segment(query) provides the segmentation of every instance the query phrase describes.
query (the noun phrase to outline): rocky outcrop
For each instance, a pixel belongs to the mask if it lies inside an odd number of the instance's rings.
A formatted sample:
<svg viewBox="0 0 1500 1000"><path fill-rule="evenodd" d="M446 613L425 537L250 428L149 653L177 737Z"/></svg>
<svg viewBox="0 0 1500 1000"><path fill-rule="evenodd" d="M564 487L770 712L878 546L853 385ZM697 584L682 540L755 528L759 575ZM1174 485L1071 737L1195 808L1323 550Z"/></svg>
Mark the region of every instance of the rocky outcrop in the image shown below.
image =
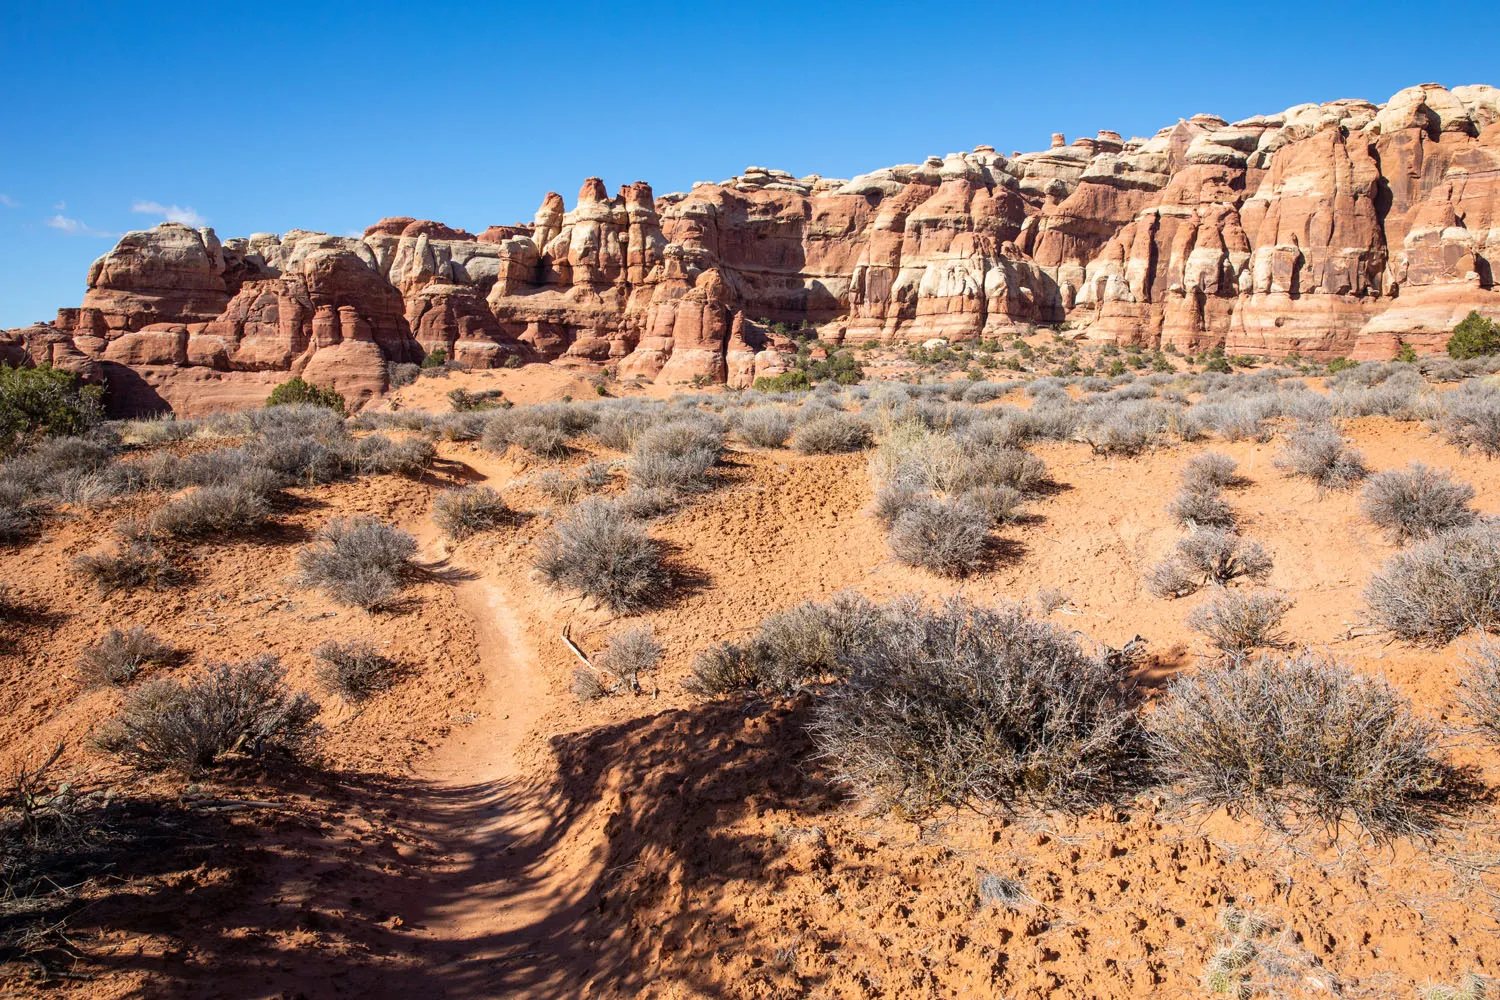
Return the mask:
<svg viewBox="0 0 1500 1000"><path fill-rule="evenodd" d="M1404 343L1437 350L1455 322L1470 310L1500 316L1492 263L1500 252L1500 90L1422 84L1377 105L1355 99L1309 104L1237 122L1196 114L1145 138L1054 136L1049 150L1004 156L987 146L839 180L751 166L734 178L659 197L642 181L609 192L600 178L587 178L572 205L549 192L530 222L470 232L426 219L386 217L355 238L299 231L220 241L212 231L170 223L126 236L91 268L82 306L60 311L57 322L0 336L0 358L31 363L50 361L115 381L139 372L129 399L173 405L211 383L214 399L233 399L239 379L253 392L284 371L336 386L358 404L385 391L387 363L417 360L437 348L474 367L534 360L581 367L616 366L621 374L672 382L712 380L739 386L784 369L790 344L768 334L768 322L812 323L833 344L1003 337L1041 325L1061 325L1091 340L1275 355L1386 357Z"/></svg>

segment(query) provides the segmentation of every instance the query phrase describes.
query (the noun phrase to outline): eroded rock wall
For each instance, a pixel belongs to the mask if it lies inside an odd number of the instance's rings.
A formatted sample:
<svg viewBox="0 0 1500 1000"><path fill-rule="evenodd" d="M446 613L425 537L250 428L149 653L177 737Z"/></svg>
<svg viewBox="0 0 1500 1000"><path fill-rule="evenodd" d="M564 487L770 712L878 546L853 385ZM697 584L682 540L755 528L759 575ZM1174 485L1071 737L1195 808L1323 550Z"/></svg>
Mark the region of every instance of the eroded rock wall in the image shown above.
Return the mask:
<svg viewBox="0 0 1500 1000"><path fill-rule="evenodd" d="M571 207L549 192L531 222L472 233L429 220L384 218L357 239L302 231L219 241L213 231L171 223L128 235L91 267L84 302L49 324L0 334L0 358L53 363L131 383L130 407L177 406L210 383L215 401L263 395L265 383L284 371L334 386L357 406L385 392L387 361L414 361L437 348L473 366L498 366L515 357L583 367L615 363L622 373L673 382L708 379L740 386L784 366L783 352L758 320L813 322L830 342L899 342L1005 336L1042 324L1062 324L1092 340L1275 355L1387 357L1404 341L1423 351L1439 349L1452 326L1471 309L1500 317L1492 264L1500 250L1500 90L1426 84L1401 91L1382 105L1352 99L1305 105L1237 122L1196 114L1141 140L1108 132L1006 157L988 146L840 180L751 167L741 175L657 198L643 181L609 192L599 178L587 178Z"/></svg>

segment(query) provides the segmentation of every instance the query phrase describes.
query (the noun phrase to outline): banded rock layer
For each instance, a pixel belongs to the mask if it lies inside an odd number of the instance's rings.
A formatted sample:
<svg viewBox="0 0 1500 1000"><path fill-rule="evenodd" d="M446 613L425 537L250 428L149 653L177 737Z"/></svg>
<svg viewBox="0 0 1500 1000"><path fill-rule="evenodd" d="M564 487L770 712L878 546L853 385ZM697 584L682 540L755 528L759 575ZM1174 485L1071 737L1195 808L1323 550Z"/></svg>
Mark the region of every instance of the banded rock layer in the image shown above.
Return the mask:
<svg viewBox="0 0 1500 1000"><path fill-rule="evenodd" d="M127 235L91 268L84 302L52 323L0 333L0 358L52 362L108 376L121 411L171 405L181 410L256 402L288 372L334 387L358 405L387 389L386 361L416 361L436 347L473 366L496 366L510 357L584 366L614 363L621 374L674 382L707 379L739 386L784 366L784 350L761 321L811 321L834 344L1001 337L1041 324L1063 324L1090 340L1273 355L1388 357L1402 341L1434 351L1469 309L1500 317L1491 263L1500 252L1500 90L1426 84L1401 91L1382 105L1347 99L1229 123L1208 114L1183 120L1148 139L1123 139L1113 131L1006 158L989 146L841 180L750 167L740 176L657 198L643 181L609 192L597 177L586 180L572 209L550 192L531 223L471 233L412 218L385 218L358 239L301 231L219 241L213 232L171 223Z"/></svg>

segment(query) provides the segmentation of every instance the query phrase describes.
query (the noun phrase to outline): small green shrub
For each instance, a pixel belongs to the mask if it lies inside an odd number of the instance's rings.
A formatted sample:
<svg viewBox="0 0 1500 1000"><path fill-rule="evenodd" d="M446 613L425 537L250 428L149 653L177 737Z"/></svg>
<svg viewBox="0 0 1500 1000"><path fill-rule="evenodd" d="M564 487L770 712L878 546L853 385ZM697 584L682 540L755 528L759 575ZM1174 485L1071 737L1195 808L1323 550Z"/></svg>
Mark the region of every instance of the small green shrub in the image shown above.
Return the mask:
<svg viewBox="0 0 1500 1000"><path fill-rule="evenodd" d="M79 435L95 426L103 417L103 387L83 385L77 375L46 364L31 368L18 368L0 364L0 457L13 453L40 436Z"/></svg>
<svg viewBox="0 0 1500 1000"><path fill-rule="evenodd" d="M1456 325L1446 345L1447 353L1456 360L1464 360L1494 354L1500 351L1500 331L1493 322L1472 310L1467 316Z"/></svg>
<svg viewBox="0 0 1500 1000"><path fill-rule="evenodd" d="M295 377L278 385L273 390L266 403L267 407L295 405L310 405L326 408L344 416L347 412L345 399L332 388L321 388L307 382L299 377Z"/></svg>

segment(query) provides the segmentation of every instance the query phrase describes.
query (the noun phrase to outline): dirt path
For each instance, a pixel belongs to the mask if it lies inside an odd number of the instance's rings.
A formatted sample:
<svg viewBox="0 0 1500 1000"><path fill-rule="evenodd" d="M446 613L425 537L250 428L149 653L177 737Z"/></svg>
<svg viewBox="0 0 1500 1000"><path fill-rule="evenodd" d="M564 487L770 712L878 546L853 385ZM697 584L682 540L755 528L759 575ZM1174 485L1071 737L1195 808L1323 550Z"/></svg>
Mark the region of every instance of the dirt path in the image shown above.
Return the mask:
<svg viewBox="0 0 1500 1000"><path fill-rule="evenodd" d="M581 923L583 896L569 887L591 884L590 873L566 863L557 790L550 774L528 772L519 750L556 700L539 667L537 657L504 590L481 568L449 560L441 537L425 520L417 529L423 561L451 573L458 607L471 619L486 685L485 704L474 722L458 730L418 768L414 817L437 852L437 861L405 902L418 952L425 956L424 985L442 990L428 995L455 998L574 996L589 971L584 951L570 946ZM411 997L410 984L394 984L380 995Z"/></svg>

